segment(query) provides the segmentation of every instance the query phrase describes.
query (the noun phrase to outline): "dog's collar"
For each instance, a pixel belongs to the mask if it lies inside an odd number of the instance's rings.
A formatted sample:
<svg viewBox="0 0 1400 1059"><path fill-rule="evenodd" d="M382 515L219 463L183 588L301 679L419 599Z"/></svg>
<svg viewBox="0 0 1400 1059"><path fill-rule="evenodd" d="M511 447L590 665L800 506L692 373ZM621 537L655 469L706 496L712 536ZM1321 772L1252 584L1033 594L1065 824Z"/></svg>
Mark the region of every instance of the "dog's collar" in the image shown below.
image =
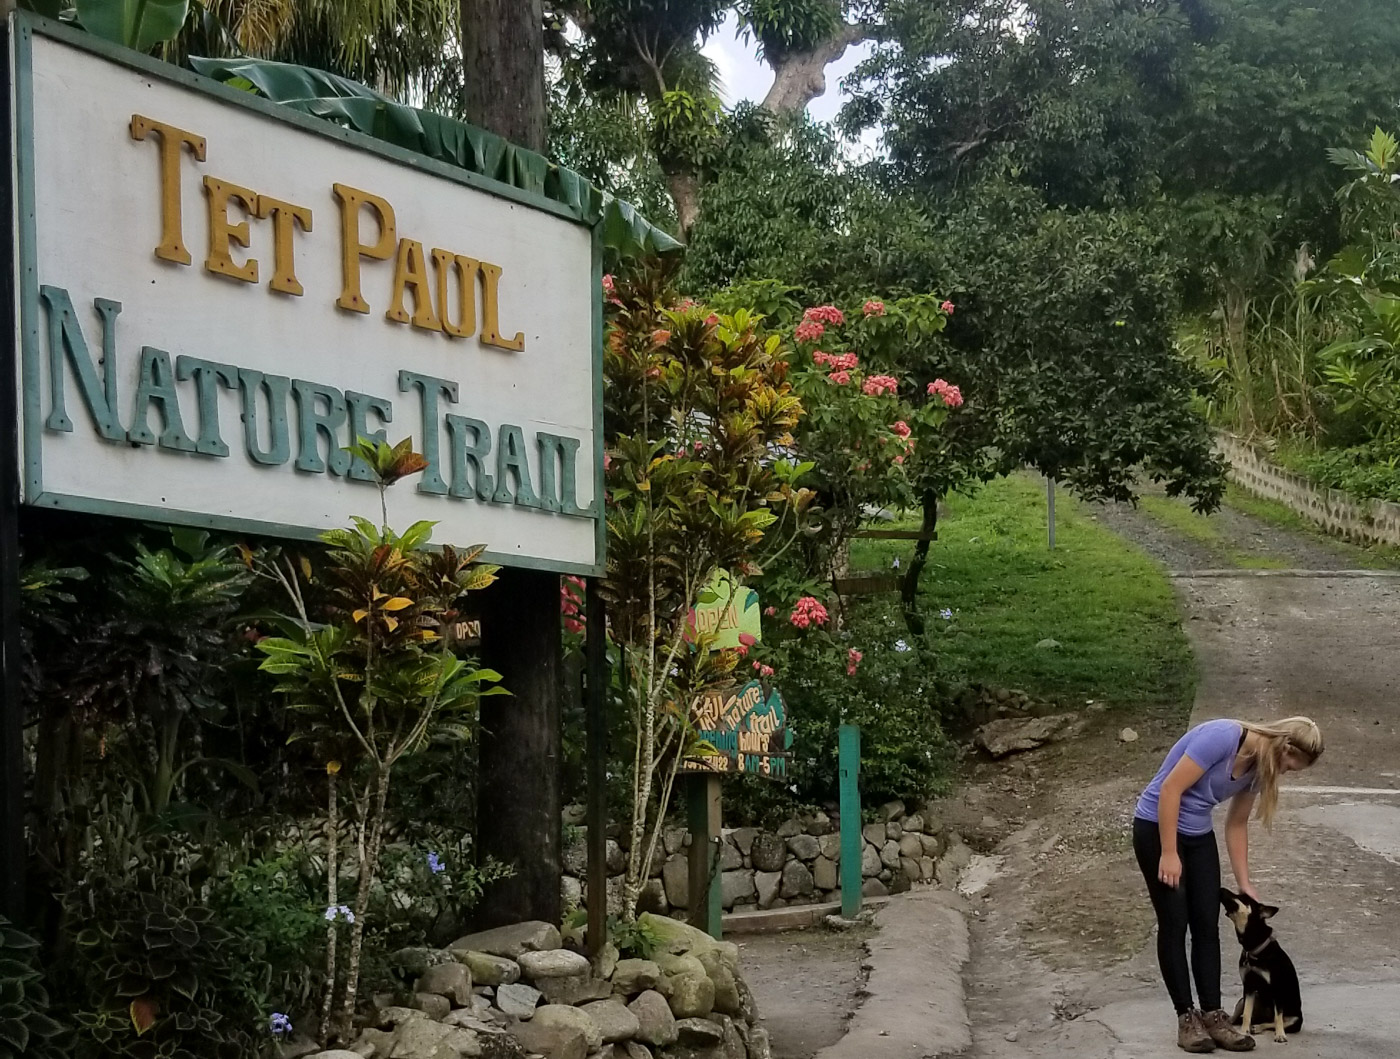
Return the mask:
<svg viewBox="0 0 1400 1059"><path fill-rule="evenodd" d="M1274 942L1274 938L1270 934L1262 943L1251 949L1246 950L1247 956L1255 957L1261 954L1268 946Z"/></svg>

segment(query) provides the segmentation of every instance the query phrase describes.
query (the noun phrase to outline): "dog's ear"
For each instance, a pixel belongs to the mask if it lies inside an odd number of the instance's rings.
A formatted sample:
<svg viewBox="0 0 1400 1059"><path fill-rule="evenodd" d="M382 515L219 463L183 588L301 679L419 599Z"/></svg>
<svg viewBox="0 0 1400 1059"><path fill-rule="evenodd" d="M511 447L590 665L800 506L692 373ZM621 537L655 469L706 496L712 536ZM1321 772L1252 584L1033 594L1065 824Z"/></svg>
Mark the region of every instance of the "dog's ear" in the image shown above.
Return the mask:
<svg viewBox="0 0 1400 1059"><path fill-rule="evenodd" d="M1226 888L1222 887L1219 893L1221 903L1228 912L1232 912L1239 906L1239 899L1233 892Z"/></svg>
<svg viewBox="0 0 1400 1059"><path fill-rule="evenodd" d="M1275 906L1263 905L1261 904L1256 906L1258 912L1261 918L1265 920L1270 919L1279 913L1279 908Z"/></svg>

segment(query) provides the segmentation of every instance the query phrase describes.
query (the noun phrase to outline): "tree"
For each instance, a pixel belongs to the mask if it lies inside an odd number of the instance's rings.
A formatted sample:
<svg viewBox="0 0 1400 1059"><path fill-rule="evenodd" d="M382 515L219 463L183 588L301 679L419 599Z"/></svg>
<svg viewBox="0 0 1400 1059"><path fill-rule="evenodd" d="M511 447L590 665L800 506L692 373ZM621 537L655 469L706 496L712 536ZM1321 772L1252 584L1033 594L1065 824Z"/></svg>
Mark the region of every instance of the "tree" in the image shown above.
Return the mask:
<svg viewBox="0 0 1400 1059"><path fill-rule="evenodd" d="M774 71L774 82L761 105L771 113L791 118L805 111L807 106L826 91L826 68L842 57L850 46L875 36L880 28L875 20L877 2L844 3L840 0L743 0L736 6L745 35L758 44L761 59Z"/></svg>
<svg viewBox="0 0 1400 1059"><path fill-rule="evenodd" d="M464 70L464 119L531 150L544 152L546 125L544 61L544 14L541 0L461 0L462 59Z"/></svg>
<svg viewBox="0 0 1400 1059"><path fill-rule="evenodd" d="M712 637L698 632L692 617L703 590L719 570L737 577L758 573L765 555L787 548L799 535L811 494L796 484L801 469L784 453L803 410L789 383L778 336L762 336L748 310L719 316L696 304L679 304L670 286L671 268L651 267L611 287L605 358L608 515L608 573L602 589L608 602L612 635L620 650L633 745L630 838L623 911L630 918L651 867L676 779L685 759L704 752L689 718L695 696L730 679L741 652L710 650Z"/></svg>

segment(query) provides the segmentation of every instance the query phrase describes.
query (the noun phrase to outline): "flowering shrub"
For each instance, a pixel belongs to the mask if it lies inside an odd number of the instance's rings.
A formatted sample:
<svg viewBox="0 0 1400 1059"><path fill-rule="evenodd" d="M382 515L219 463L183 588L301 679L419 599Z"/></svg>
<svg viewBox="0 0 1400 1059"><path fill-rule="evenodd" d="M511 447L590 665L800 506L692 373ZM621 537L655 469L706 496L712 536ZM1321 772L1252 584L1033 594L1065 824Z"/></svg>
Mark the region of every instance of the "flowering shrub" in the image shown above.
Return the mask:
<svg viewBox="0 0 1400 1059"><path fill-rule="evenodd" d="M861 390L868 396L878 396L882 394L895 394L898 390L898 380L888 375L873 375L867 377Z"/></svg>
<svg viewBox="0 0 1400 1059"><path fill-rule="evenodd" d="M805 596L798 600L789 620L792 625L801 629L806 629L814 625L819 627L825 625L829 619L828 612L822 603L812 596Z"/></svg>
<svg viewBox="0 0 1400 1059"><path fill-rule="evenodd" d="M960 407L963 403L963 398L959 387L948 383L942 379L937 379L928 385L927 390L928 395L938 397L947 408L954 409Z"/></svg>
<svg viewBox="0 0 1400 1059"><path fill-rule="evenodd" d="M940 722L944 705L952 700L948 685L939 677L931 640L909 634L895 604L867 602L846 608L843 629L813 627L799 631L783 620L766 620L763 642L754 649L756 666L768 666L787 704L794 741L789 762L790 785L738 784L726 792L726 812L741 822L771 826L798 807L831 803L839 797L838 728L843 722L859 725L862 732L861 789L866 805L898 798L919 798L939 792L951 763L951 747Z"/></svg>

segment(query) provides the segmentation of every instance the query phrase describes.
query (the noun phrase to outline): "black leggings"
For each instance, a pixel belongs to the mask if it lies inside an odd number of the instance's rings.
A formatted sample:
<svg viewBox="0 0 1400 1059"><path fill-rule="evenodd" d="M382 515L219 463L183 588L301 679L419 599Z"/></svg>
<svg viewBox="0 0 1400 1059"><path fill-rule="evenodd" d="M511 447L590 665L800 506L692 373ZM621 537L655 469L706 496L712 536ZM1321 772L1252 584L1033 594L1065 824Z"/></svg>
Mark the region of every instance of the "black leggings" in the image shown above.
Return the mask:
<svg viewBox="0 0 1400 1059"><path fill-rule="evenodd" d="M1192 1009L1192 992L1186 952L1187 927L1191 934L1191 962L1201 1009L1210 1012L1221 1007L1221 953L1219 929L1221 872L1215 833L1197 836L1178 834L1178 854L1182 864L1182 876L1178 888L1169 887L1158 879L1161 845L1158 823L1135 818L1133 824L1133 845L1158 921L1158 955L1161 972L1178 1015Z"/></svg>

